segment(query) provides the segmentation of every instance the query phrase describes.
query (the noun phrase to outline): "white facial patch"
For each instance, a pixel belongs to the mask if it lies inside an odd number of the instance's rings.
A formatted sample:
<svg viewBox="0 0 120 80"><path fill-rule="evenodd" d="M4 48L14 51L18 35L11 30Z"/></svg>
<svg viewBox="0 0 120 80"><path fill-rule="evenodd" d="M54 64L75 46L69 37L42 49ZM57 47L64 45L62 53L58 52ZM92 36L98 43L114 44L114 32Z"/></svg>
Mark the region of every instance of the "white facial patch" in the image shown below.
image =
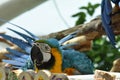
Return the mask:
<svg viewBox="0 0 120 80"><path fill-rule="evenodd" d="M48 62L51 58L51 54L49 53L44 53L43 51L43 62Z"/></svg>

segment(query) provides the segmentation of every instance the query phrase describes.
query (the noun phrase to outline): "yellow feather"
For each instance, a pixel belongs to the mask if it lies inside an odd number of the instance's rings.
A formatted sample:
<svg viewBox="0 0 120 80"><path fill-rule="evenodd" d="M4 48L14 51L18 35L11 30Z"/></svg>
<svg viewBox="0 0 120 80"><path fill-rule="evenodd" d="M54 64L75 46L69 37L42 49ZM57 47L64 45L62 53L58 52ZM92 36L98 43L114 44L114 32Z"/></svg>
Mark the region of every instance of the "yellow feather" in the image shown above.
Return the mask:
<svg viewBox="0 0 120 80"><path fill-rule="evenodd" d="M52 54L55 58L55 63L53 67L50 71L54 73L62 73L62 56L60 52L57 48L52 48L51 52Z"/></svg>

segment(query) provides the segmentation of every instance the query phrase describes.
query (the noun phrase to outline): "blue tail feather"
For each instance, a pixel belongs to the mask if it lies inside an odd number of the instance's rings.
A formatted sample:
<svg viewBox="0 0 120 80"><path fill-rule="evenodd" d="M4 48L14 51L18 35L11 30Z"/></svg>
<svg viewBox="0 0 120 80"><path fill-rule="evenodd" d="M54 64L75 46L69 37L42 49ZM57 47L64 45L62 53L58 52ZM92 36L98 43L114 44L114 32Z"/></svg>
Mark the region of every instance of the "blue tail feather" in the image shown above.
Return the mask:
<svg viewBox="0 0 120 80"><path fill-rule="evenodd" d="M30 54L31 48L32 46L26 42L20 39L12 37L8 35L2 34L0 34L0 36L1 36L6 39L19 46L22 50L26 51L26 53Z"/></svg>
<svg viewBox="0 0 120 80"><path fill-rule="evenodd" d="M112 12L112 6L110 0L104 0L105 2L105 7L104 7L107 15L110 15Z"/></svg>
<svg viewBox="0 0 120 80"><path fill-rule="evenodd" d="M19 32L14 30L10 28L7 28L10 30L14 32L22 37L26 40L28 41L28 43L32 45L34 41L34 39L30 37L29 36Z"/></svg>
<svg viewBox="0 0 120 80"><path fill-rule="evenodd" d="M66 36L60 40L59 39L59 43L60 45L66 41L70 39L75 37L78 32L77 30L76 32L74 32Z"/></svg>
<svg viewBox="0 0 120 80"><path fill-rule="evenodd" d="M23 58L15 56L15 55L10 54L6 54L4 55L12 60L21 61L19 62L24 62L28 59L23 59Z"/></svg>
<svg viewBox="0 0 120 80"><path fill-rule="evenodd" d="M16 66L21 66L22 67L26 65L26 63L24 62L25 63L13 60L7 60L3 59L2 61L9 64Z"/></svg>
<svg viewBox="0 0 120 80"><path fill-rule="evenodd" d="M25 29L19 26L16 26L28 33L33 39L37 40L41 39L40 38L36 36L32 33Z"/></svg>
<svg viewBox="0 0 120 80"><path fill-rule="evenodd" d="M29 57L30 56L24 53L20 52L19 51L8 48L6 48L7 51L16 56L20 57L24 59L28 59Z"/></svg>
<svg viewBox="0 0 120 80"><path fill-rule="evenodd" d="M113 46L114 48L116 44L115 41L115 36L113 31L111 27L111 18L110 14L112 13L112 7L110 1L111 0L102 0L101 9L102 7L101 12L102 16L102 20L103 26L108 37L110 41Z"/></svg>
<svg viewBox="0 0 120 80"><path fill-rule="evenodd" d="M111 25L106 23L105 20L104 14L103 16L103 25L107 35L108 35L109 38L112 44L115 45L115 36L112 29L111 30Z"/></svg>
<svg viewBox="0 0 120 80"><path fill-rule="evenodd" d="M104 19L107 24L110 24L111 22L111 16L110 15L112 11L112 7L110 1L111 0L103 0L102 3L101 7L102 9L101 13L102 11L102 17L104 14Z"/></svg>
<svg viewBox="0 0 120 80"><path fill-rule="evenodd" d="M5 54L6 57L10 58L10 60L5 60L5 59L2 61L12 65L13 68L22 69L22 70L33 69L34 67L34 66L31 60L30 55L20 52L19 51L8 48L6 48L8 52L11 52L9 54Z"/></svg>
<svg viewBox="0 0 120 80"><path fill-rule="evenodd" d="M102 18L103 22L103 26L108 37L112 45L115 47L115 36L112 29L111 28L110 24L107 24L106 20L105 19L104 14Z"/></svg>
<svg viewBox="0 0 120 80"><path fill-rule="evenodd" d="M21 27L20 26L10 22L2 18L0 18L0 21L10 24L19 28L23 30L28 33L28 34L32 36L33 39L38 40L40 39L32 33L25 29Z"/></svg>

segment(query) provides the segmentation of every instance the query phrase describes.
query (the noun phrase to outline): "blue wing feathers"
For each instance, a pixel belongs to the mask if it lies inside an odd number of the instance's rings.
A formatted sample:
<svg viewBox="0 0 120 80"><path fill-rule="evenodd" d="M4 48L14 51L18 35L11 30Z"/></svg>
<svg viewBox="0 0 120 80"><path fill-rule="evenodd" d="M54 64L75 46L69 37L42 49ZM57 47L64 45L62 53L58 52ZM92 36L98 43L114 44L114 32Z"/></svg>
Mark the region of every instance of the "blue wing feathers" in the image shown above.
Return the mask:
<svg viewBox="0 0 120 80"><path fill-rule="evenodd" d="M27 59L22 58L11 54L6 54L4 55L12 60L20 61L21 62L25 62Z"/></svg>
<svg viewBox="0 0 120 80"><path fill-rule="evenodd" d="M28 43L32 45L34 41L34 39L24 34L14 30L10 28L7 28L10 30L14 32L22 37L27 41L28 41Z"/></svg>
<svg viewBox="0 0 120 80"><path fill-rule="evenodd" d="M19 28L23 30L28 33L28 34L32 36L33 39L38 40L40 39L32 33L25 29L21 27L20 26L10 22L2 18L0 18L0 21L3 22L10 24Z"/></svg>
<svg viewBox="0 0 120 80"><path fill-rule="evenodd" d="M61 44L70 39L74 37L71 35L69 35L63 38L64 39L59 40L59 44Z"/></svg>
<svg viewBox="0 0 120 80"><path fill-rule="evenodd" d="M36 36L32 33L25 29L19 26L16 26L28 33L33 39L37 40L41 39L40 38Z"/></svg>
<svg viewBox="0 0 120 80"><path fill-rule="evenodd" d="M104 8L107 15L110 15L112 12L112 6L110 0L104 0L105 2L105 7Z"/></svg>
<svg viewBox="0 0 120 80"><path fill-rule="evenodd" d="M120 1L120 0L111 0L113 3L118 4Z"/></svg>
<svg viewBox="0 0 120 80"><path fill-rule="evenodd" d="M106 22L106 21L110 19L106 19L108 18L104 15L106 14L104 12L102 17L103 23L103 25L106 32L108 36L112 41L112 38L114 42L115 38L112 28L111 30L111 25ZM107 16L108 16L108 15L107 14Z"/></svg>
<svg viewBox="0 0 120 80"><path fill-rule="evenodd" d="M62 54L64 59L63 60L63 69L70 67L72 67L78 70L83 73L87 73L85 74L89 73L87 74L92 74L93 72L94 67L92 61L83 53L81 53L72 49L70 50L62 50Z"/></svg>
<svg viewBox="0 0 120 80"><path fill-rule="evenodd" d="M24 53L20 52L19 51L8 48L6 48L7 51L16 56L20 57L24 59L28 59L29 57L29 55Z"/></svg>
<svg viewBox="0 0 120 80"><path fill-rule="evenodd" d="M24 62L25 63L14 60L5 60L3 59L2 61L15 66L21 66L22 67L26 65L26 63Z"/></svg>
<svg viewBox="0 0 120 80"><path fill-rule="evenodd" d="M6 59L2 60L2 61L12 65L13 68L16 68L24 70L30 69L34 69L34 67L30 57L30 55L20 52L19 51L8 48L7 49L8 52L9 50L10 54L5 54L6 57L10 58L10 60L4 60Z"/></svg>
<svg viewBox="0 0 120 80"><path fill-rule="evenodd" d="M59 43L60 45L66 41L72 38L74 38L79 31L76 31L66 36L60 40L59 39Z"/></svg>
<svg viewBox="0 0 120 80"><path fill-rule="evenodd" d="M112 7L110 1L108 0L103 0L102 3L101 7L102 9L101 13L102 13L103 18L104 16L104 21L108 24L112 23L111 22L111 16L110 15L112 11Z"/></svg>
<svg viewBox="0 0 120 80"><path fill-rule="evenodd" d="M26 42L20 39L12 37L8 35L2 34L0 34L0 36L1 36L6 39L17 45L22 49L28 53L30 53L31 49L32 46Z"/></svg>
<svg viewBox="0 0 120 80"><path fill-rule="evenodd" d="M115 41L115 36L113 31L111 27L111 18L110 14L112 13L112 8L110 0L102 0L101 6L102 10L101 8L101 15L102 13L101 17L102 15L102 20L103 26L108 37L110 41L114 48L116 44Z"/></svg>

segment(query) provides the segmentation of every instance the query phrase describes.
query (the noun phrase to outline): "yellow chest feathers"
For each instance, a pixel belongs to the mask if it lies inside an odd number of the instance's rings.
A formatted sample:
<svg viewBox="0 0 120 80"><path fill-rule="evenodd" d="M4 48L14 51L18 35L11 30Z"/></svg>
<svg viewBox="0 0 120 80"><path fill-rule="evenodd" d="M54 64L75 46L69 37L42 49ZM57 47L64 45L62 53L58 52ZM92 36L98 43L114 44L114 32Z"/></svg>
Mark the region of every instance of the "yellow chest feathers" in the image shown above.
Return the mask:
<svg viewBox="0 0 120 80"><path fill-rule="evenodd" d="M57 48L52 48L52 54L55 58L55 63L53 67L50 71L54 73L62 73L62 56L60 52L60 50L59 52Z"/></svg>

